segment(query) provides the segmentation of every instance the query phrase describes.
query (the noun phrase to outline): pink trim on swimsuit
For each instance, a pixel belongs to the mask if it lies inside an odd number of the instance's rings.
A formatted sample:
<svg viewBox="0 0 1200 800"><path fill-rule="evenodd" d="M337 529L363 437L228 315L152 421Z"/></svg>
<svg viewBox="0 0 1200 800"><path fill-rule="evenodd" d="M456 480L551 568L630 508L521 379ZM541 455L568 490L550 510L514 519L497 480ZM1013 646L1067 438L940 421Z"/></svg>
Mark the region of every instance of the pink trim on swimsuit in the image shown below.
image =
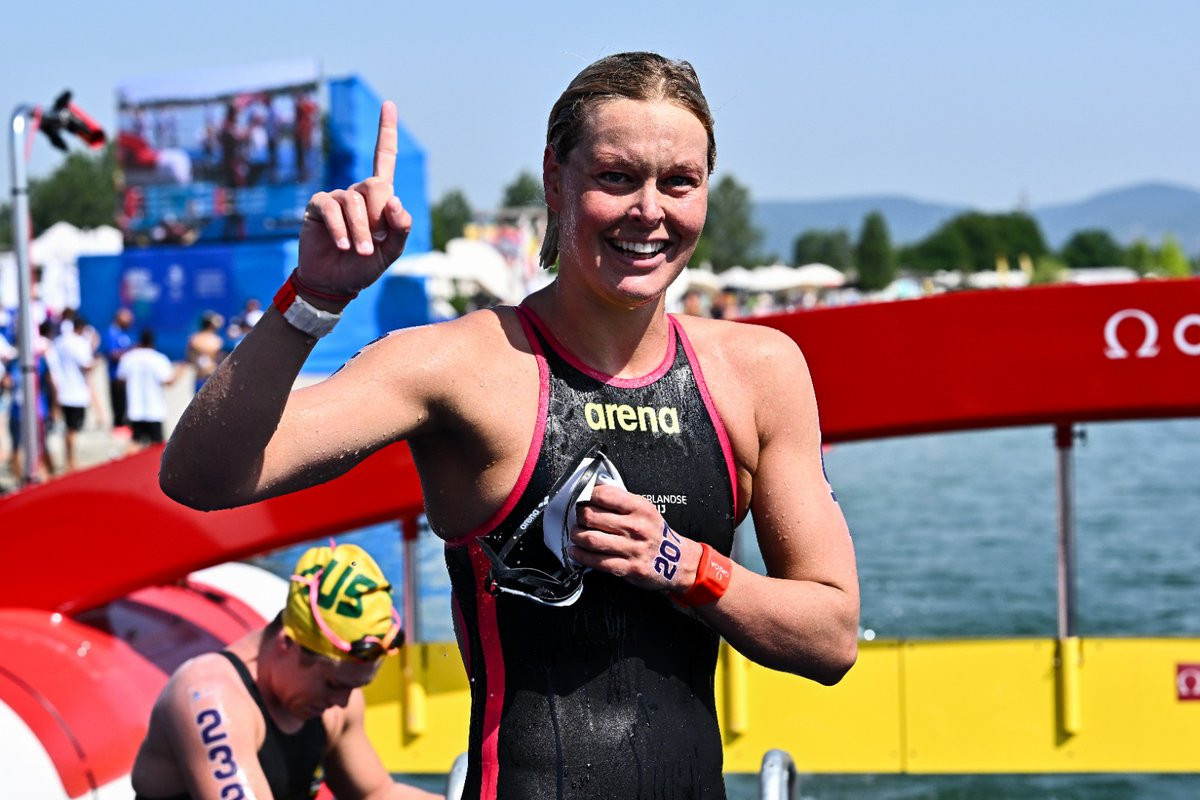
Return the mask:
<svg viewBox="0 0 1200 800"><path fill-rule="evenodd" d="M606 374L589 366L576 356L552 334L547 326L532 310L525 306L520 306L518 309L527 313L540 333L545 337L553 350L571 366L589 377L608 385L619 388L639 388L650 385L666 374L674 361L677 346L675 335L670 335L666 354L662 362L651 372L643 376L631 378L622 378Z"/></svg>
<svg viewBox="0 0 1200 800"><path fill-rule="evenodd" d="M736 472L731 444L725 427L717 410L702 373L698 359L682 326L673 315L668 315L683 347L694 376L695 381L714 427L724 456L731 485L734 515L738 514L738 497Z"/></svg>
<svg viewBox="0 0 1200 800"><path fill-rule="evenodd" d="M492 800L496 799L499 773L498 744L505 691L505 668L497 621L496 598L487 591L486 582L492 565L476 539L470 543L469 553L474 571L479 635L487 685L482 724L480 761L481 769L481 787L480 796L482 800Z"/></svg>
<svg viewBox="0 0 1200 800"><path fill-rule="evenodd" d="M447 547L462 546L495 529L513 509L527 487L539 457L545 432L548 407L550 382L548 365L540 343L534 334L522 307L514 307L531 349L537 360L539 375L539 394L537 418L531 442L521 471L516 482L503 503L489 518L462 536L445 542Z"/></svg>
<svg viewBox="0 0 1200 800"><path fill-rule="evenodd" d="M456 594L451 592L452 611L456 625L455 631L465 672L469 677L471 673L471 661L470 638L467 632L466 623Z"/></svg>

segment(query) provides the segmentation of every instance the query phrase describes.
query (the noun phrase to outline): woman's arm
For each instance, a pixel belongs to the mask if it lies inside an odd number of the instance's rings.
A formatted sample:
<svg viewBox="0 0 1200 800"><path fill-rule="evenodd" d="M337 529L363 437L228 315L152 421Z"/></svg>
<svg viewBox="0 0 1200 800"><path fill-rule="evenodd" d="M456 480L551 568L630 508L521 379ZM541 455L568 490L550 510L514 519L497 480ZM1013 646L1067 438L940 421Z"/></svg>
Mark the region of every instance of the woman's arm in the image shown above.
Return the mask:
<svg viewBox="0 0 1200 800"><path fill-rule="evenodd" d="M230 507L311 485L343 472L389 441L393 436L381 414L362 413L365 404L381 405L370 393L377 387L361 366L347 369L315 390L291 394L293 383L317 340L292 325L273 305L230 358L225 359L185 411L164 453L159 481L165 493L184 504L201 509ZM315 194L308 204L301 232L297 276L303 281L298 295L313 307L337 314L359 290L371 284L402 252L412 220L392 191L397 137L396 107L388 101L381 110L373 176L344 190ZM377 368L379 359L366 359ZM410 401L420 407L419 396Z"/></svg>

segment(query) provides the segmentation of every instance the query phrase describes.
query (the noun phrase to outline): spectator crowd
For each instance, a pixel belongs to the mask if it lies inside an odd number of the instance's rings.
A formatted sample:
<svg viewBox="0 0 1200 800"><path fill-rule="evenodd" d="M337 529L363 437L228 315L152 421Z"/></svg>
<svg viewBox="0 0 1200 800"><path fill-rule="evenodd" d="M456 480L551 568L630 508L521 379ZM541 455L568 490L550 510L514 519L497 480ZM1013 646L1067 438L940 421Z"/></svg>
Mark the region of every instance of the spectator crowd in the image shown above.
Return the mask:
<svg viewBox="0 0 1200 800"><path fill-rule="evenodd" d="M153 329L138 326L130 308L120 308L102 330L71 307L55 313L35 298L31 308L35 331L30 369L22 369L20 354L20 327L15 309L0 309L0 495L19 487L30 477L40 482L163 442L173 419L192 393L262 315L259 300L249 299L243 311L226 326L221 315L206 311L188 342L185 360L175 363L157 349ZM22 430L27 375L36 382L35 435L38 450L32 471L27 465ZM187 392L176 402L170 402L177 392Z"/></svg>

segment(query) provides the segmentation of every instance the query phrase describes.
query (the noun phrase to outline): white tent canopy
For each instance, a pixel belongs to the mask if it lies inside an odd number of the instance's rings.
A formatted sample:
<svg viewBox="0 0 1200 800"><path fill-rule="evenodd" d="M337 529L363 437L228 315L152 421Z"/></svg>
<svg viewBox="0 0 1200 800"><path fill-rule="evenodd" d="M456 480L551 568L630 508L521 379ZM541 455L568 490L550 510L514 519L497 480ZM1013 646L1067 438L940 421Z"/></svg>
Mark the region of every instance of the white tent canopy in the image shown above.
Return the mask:
<svg viewBox="0 0 1200 800"><path fill-rule="evenodd" d="M41 299L54 310L79 307L80 302L77 260L80 255L108 255L123 252L123 238L119 230L110 226L101 226L91 230L82 230L66 222L57 222L30 243L30 257L33 264L42 269ZM0 256L0 308L15 308L18 302L16 263L15 254L3 252Z"/></svg>
<svg viewBox="0 0 1200 800"><path fill-rule="evenodd" d="M784 264L776 264L749 269L741 266L735 266L711 276L716 288L735 289L753 292L779 292L802 289L838 288L845 284L845 276L835 268L824 264L814 263L794 268ZM690 273L701 274L700 270L689 270ZM707 285L694 280L697 285Z"/></svg>
<svg viewBox="0 0 1200 800"><path fill-rule="evenodd" d="M57 222L32 241L30 254L34 264L42 265L52 261L71 263L75 262L79 255L106 254L114 254L122 252L123 246L122 234L116 228L109 226L101 226L91 230L82 230L66 222Z"/></svg>

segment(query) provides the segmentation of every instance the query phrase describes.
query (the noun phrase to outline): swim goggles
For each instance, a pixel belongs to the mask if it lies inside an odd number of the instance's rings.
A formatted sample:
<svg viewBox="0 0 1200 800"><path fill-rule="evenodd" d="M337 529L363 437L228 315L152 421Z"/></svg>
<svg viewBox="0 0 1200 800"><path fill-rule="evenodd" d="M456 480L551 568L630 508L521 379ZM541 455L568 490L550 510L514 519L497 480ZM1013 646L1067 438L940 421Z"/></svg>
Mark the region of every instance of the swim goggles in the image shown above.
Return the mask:
<svg viewBox="0 0 1200 800"><path fill-rule="evenodd" d="M492 594L514 594L542 605L560 607L572 605L582 595L584 575L591 569L582 566L569 555L570 535L577 504L588 500L596 483L609 483L624 486L619 473L607 456L601 443L591 443L572 463L576 465L560 477L531 513L522 521L517 530L497 553L483 538L478 542L491 563L486 586ZM543 563L545 567L510 565L519 544L525 552L520 557ZM544 548L538 548L530 531L541 528Z"/></svg>
<svg viewBox="0 0 1200 800"><path fill-rule="evenodd" d="M309 575L291 574L291 580L307 585L311 613L318 627L327 640L336 648L346 653L352 658L363 661L372 661L397 652L404 643L404 633L402 629L400 616L394 606L390 607L392 624L387 633L381 637L373 635L366 635L352 642L347 641L336 633L326 622L318 604L321 580L326 566L322 566L319 570Z"/></svg>

